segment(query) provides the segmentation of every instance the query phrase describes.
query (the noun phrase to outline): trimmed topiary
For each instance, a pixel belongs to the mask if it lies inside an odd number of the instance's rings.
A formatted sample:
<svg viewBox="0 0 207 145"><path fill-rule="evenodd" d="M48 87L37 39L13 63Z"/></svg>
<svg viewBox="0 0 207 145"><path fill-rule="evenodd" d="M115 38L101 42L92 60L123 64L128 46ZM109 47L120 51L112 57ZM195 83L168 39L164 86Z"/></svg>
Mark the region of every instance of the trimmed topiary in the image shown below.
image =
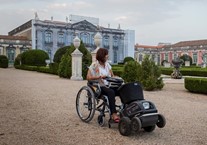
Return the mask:
<svg viewBox="0 0 207 145"><path fill-rule="evenodd" d="M21 59L22 65L37 66L46 66L46 64L45 60L49 59L49 57L47 53L45 51L41 50L30 50L23 52L21 56Z"/></svg>
<svg viewBox="0 0 207 145"><path fill-rule="evenodd" d="M126 62L133 61L134 61L134 58L132 57L125 57L123 61L124 65Z"/></svg>
<svg viewBox="0 0 207 145"><path fill-rule="evenodd" d="M68 46L64 46L66 47L59 48L56 52L54 56L53 62L58 63L62 62L61 61L62 56L67 52Z"/></svg>
<svg viewBox="0 0 207 145"><path fill-rule="evenodd" d="M8 60L7 56L3 55L0 55L0 68L8 68Z"/></svg>
<svg viewBox="0 0 207 145"><path fill-rule="evenodd" d="M190 61L190 65L192 65L192 60L191 56L190 56L186 54L183 55L179 58L183 60L183 66L185 63L185 61Z"/></svg>

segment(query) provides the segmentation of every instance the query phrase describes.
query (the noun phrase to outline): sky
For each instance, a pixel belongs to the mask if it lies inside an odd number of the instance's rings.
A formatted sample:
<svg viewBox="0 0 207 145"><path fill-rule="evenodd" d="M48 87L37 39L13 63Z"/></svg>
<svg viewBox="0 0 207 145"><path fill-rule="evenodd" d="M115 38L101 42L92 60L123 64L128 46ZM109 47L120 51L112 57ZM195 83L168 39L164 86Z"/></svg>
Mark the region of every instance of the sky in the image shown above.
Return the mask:
<svg viewBox="0 0 207 145"><path fill-rule="evenodd" d="M120 23L121 29L135 30L135 44L146 45L158 45L158 43L169 43L173 44L181 41L198 40L207 39L207 0L0 0L0 35L7 35L9 31L10 31L28 21L35 18L35 13L36 11L40 20L50 20L52 16L54 21L61 21L66 22L66 17L69 17L70 14L77 15L99 18L99 25L107 28L109 23L111 28L118 28Z"/></svg>

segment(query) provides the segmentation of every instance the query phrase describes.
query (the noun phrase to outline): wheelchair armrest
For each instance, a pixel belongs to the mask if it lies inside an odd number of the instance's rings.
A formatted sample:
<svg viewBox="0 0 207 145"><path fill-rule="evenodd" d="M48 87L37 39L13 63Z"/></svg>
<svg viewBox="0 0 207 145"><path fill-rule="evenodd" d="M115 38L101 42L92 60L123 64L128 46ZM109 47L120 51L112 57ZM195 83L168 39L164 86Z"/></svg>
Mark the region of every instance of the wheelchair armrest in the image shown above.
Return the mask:
<svg viewBox="0 0 207 145"><path fill-rule="evenodd" d="M88 80L88 84L94 86L98 86L99 82L98 80Z"/></svg>

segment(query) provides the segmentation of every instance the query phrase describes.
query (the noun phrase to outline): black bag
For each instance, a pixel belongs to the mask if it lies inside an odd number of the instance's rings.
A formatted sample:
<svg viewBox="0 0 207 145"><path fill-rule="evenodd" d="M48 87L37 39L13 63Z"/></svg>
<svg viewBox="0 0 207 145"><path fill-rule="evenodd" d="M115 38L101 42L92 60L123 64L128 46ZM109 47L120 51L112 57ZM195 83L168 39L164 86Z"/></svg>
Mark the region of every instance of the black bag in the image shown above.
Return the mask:
<svg viewBox="0 0 207 145"><path fill-rule="evenodd" d="M144 99L143 94L143 90L141 85L137 82L132 82L134 83L127 83L121 86L118 90L118 91L120 95L121 100L123 104L128 104L133 101L139 100L143 100Z"/></svg>

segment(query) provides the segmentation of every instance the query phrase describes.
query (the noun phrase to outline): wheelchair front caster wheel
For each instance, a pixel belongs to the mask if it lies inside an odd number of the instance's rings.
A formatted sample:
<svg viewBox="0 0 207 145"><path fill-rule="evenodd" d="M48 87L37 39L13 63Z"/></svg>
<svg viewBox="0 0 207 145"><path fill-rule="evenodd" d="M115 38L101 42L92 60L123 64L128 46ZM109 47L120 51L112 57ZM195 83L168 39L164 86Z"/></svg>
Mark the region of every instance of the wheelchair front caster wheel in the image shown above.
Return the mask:
<svg viewBox="0 0 207 145"><path fill-rule="evenodd" d="M159 128L163 128L166 124L166 120L164 116L161 114L158 115L158 120L157 125Z"/></svg>
<svg viewBox="0 0 207 145"><path fill-rule="evenodd" d="M127 136L131 134L131 121L128 117L124 117L122 118L121 118L118 126L120 134L124 136Z"/></svg>
<svg viewBox="0 0 207 145"><path fill-rule="evenodd" d="M103 115L99 115L97 121L100 127L101 125L101 127L104 126L105 122L105 117Z"/></svg>

